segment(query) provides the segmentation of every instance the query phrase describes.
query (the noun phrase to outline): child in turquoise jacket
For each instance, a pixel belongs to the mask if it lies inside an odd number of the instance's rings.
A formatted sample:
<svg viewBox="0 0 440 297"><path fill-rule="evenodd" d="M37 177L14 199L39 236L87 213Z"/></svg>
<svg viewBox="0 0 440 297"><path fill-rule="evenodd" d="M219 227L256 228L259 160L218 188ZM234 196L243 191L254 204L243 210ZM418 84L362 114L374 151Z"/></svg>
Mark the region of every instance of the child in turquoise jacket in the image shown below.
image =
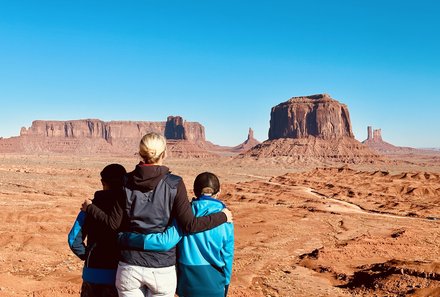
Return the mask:
<svg viewBox="0 0 440 297"><path fill-rule="evenodd" d="M178 277L177 294L181 297L226 297L231 278L234 249L234 229L232 223L226 223L210 230L192 234L182 234L175 224L163 233L151 234L124 233L120 235L119 242L122 247L126 247L146 250L161 251L169 249L178 243L178 258L177 273ZM220 182L215 174L205 172L198 175L194 182L194 193L197 197L192 200L192 209L196 217L204 216L221 211L226 207L216 196L220 189Z"/></svg>

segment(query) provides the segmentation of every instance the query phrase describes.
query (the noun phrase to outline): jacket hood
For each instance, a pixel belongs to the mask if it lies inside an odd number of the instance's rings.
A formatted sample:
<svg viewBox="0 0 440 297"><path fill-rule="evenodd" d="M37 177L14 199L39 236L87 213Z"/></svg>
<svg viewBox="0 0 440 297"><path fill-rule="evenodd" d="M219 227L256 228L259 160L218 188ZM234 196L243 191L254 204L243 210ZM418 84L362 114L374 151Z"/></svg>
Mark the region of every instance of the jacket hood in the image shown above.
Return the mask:
<svg viewBox="0 0 440 297"><path fill-rule="evenodd" d="M207 195L203 195L198 198L194 198L192 201L192 207L195 215L198 216L204 216L219 212L221 211L226 207L224 203L219 200Z"/></svg>
<svg viewBox="0 0 440 297"><path fill-rule="evenodd" d="M127 187L144 192L147 192L153 190L165 175L170 172L168 167L164 166L156 165L152 165L141 163L135 166L134 172L129 173L128 178Z"/></svg>

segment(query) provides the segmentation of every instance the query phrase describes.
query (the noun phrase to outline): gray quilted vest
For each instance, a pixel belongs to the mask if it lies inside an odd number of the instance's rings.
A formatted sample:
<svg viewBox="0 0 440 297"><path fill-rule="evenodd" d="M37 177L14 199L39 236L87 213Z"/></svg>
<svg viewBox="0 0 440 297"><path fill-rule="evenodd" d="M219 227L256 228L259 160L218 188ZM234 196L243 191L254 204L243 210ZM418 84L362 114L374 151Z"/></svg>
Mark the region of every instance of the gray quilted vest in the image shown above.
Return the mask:
<svg viewBox="0 0 440 297"><path fill-rule="evenodd" d="M127 226L124 231L136 232L145 234L163 232L171 223L171 213L177 191L177 187L181 179L181 177L168 173L158 184L155 189L148 192L142 192L138 190L125 189L126 193L126 198L125 216L127 219ZM132 250L121 250L121 261L130 264L146 267L166 267L175 265L176 261L176 253L175 248L165 252L156 252Z"/></svg>

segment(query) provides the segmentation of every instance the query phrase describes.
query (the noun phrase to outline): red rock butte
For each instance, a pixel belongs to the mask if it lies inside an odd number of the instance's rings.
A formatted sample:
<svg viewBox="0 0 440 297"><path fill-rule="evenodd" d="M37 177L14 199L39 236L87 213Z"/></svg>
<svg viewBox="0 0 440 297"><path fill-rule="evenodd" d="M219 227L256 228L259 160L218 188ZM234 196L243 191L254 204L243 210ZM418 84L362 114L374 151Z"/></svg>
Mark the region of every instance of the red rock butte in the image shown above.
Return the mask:
<svg viewBox="0 0 440 297"><path fill-rule="evenodd" d="M333 99L327 94L320 94L302 97L294 97L272 108L269 133L269 140L284 138L304 138L311 136L327 139L333 138L346 137L354 138L349 114L347 106Z"/></svg>
<svg viewBox="0 0 440 297"><path fill-rule="evenodd" d="M354 138L349 113L347 106L332 98L327 94L319 94L310 96L294 97L273 107L271 111L269 134L269 139L241 155L240 158L250 157L255 159L276 158L285 163L373 163L380 160L379 156Z"/></svg>

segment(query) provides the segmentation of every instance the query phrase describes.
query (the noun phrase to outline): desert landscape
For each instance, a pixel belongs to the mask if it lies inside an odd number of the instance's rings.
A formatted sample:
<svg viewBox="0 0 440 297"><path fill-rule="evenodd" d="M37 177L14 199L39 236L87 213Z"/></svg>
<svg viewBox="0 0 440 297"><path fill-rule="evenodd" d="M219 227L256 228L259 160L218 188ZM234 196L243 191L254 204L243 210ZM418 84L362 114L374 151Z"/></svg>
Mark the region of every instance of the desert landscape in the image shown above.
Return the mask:
<svg viewBox="0 0 440 297"><path fill-rule="evenodd" d="M120 163L130 170L140 161L136 153L139 138L151 129L167 136L170 156L166 161L172 172L182 176L189 190L196 175L201 171L212 171L220 177L222 187L220 197L233 212L235 228L235 259L229 297L349 296L440 296L440 151L396 147L382 140L381 131L368 128L368 139L361 143L354 138L347 106L325 94L292 98L272 108L268 139L260 143L255 139L251 128L244 143L232 147L222 147L206 141L202 123L184 121L180 116L169 116L165 122L104 122L99 120L51 121L35 121L30 128L23 128L19 137L0 139L0 296L80 296L82 261L76 258L67 245L67 235L83 201L101 187L99 173L108 163Z"/></svg>

